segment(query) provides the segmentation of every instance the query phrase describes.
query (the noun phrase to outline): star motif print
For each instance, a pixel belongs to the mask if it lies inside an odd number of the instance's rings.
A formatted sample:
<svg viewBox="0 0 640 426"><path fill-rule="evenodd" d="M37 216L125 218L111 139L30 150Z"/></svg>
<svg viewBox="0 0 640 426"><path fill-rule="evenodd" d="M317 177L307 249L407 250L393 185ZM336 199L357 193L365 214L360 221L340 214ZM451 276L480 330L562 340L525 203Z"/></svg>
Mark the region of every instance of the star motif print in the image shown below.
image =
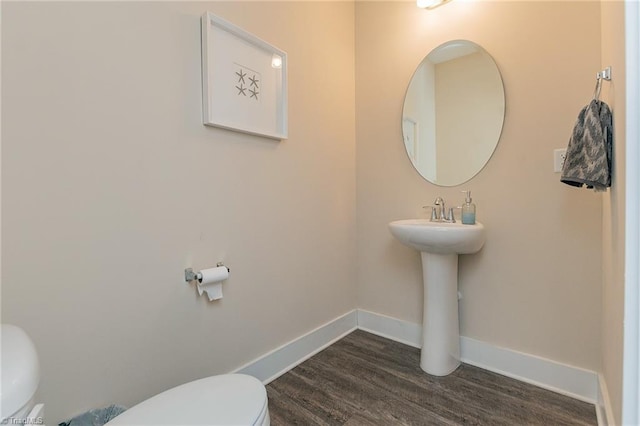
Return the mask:
<svg viewBox="0 0 640 426"><path fill-rule="evenodd" d="M242 96L252 100L258 101L260 92L260 77L259 73L253 71L241 65L237 64L237 69L235 72L235 88L237 91L237 96Z"/></svg>

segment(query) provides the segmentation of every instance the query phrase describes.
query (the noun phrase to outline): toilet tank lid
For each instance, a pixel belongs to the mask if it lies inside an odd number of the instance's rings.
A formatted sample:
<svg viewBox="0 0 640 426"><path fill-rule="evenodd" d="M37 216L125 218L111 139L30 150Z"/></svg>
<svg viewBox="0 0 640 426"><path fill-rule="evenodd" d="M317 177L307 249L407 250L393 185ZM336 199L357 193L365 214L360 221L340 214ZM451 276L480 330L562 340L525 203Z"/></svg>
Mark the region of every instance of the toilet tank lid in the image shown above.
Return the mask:
<svg viewBox="0 0 640 426"><path fill-rule="evenodd" d="M263 415L267 405L267 396L265 386L254 377L242 374L226 374L209 377L184 384L161 393L131 408L110 421L106 426L127 425L237 425L253 425Z"/></svg>
<svg viewBox="0 0 640 426"><path fill-rule="evenodd" d="M0 329L1 347L1 370L0 407L0 418L4 419L16 412L32 399L37 389L39 382L39 364L36 349L31 339L22 329L14 325L2 324Z"/></svg>

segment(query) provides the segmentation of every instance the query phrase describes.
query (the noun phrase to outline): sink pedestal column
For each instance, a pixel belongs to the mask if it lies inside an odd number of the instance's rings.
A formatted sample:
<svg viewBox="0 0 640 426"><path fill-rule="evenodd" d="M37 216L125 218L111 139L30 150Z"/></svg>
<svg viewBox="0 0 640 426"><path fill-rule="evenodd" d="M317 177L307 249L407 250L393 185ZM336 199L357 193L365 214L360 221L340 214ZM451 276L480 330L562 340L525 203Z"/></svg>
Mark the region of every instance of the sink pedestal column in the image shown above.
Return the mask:
<svg viewBox="0 0 640 426"><path fill-rule="evenodd" d="M438 254L421 252L423 273L424 295L422 345L420 367L429 374L439 376L447 375L454 371L460 364L459 322L458 317L458 254Z"/></svg>

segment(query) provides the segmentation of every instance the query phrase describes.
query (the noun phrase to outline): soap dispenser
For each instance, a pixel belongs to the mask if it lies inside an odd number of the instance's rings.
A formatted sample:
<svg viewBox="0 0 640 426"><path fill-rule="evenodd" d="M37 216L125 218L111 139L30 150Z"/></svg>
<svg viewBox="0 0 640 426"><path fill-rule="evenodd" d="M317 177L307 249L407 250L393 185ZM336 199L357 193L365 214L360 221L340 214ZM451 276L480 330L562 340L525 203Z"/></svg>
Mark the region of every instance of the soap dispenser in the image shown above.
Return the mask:
<svg viewBox="0 0 640 426"><path fill-rule="evenodd" d="M465 202L462 207L462 223L471 225L475 224L476 220L476 205L472 203L471 191L460 191L466 194Z"/></svg>

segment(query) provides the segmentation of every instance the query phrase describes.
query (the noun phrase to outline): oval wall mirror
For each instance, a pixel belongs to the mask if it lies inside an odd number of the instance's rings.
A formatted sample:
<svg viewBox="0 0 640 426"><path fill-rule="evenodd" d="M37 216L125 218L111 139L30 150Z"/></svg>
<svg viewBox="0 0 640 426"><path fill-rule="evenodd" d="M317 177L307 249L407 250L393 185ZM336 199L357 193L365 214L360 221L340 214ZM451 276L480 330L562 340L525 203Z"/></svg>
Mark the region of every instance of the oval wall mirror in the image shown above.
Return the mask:
<svg viewBox="0 0 640 426"><path fill-rule="evenodd" d="M502 131L505 109L504 89L500 73L494 60L481 46L467 40L457 40L447 42L437 47L426 56L414 73L405 96L402 117L402 129L405 148L414 167L429 182L442 186L455 186L466 182L482 170L494 152Z"/></svg>

